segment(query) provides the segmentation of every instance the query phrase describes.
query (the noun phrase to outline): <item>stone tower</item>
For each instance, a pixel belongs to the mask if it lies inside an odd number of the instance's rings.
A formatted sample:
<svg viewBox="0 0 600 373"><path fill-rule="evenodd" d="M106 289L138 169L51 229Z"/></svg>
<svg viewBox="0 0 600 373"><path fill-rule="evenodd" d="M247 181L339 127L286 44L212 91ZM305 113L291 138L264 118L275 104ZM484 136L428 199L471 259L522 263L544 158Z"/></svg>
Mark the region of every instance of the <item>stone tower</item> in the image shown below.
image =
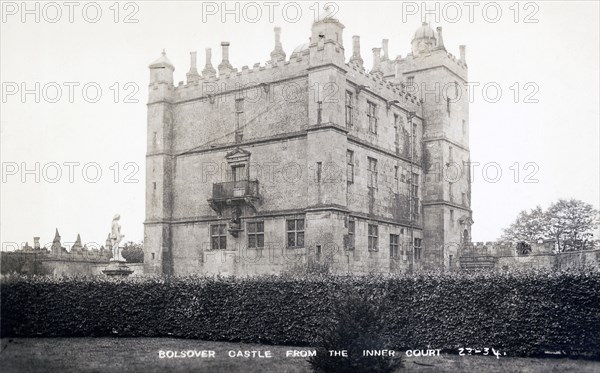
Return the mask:
<svg viewBox="0 0 600 373"><path fill-rule="evenodd" d="M343 39L344 25L326 10L312 25L307 43L297 46L287 58L281 43L281 29L275 28L275 46L266 63L234 68L229 61L229 42L222 42L222 60L214 70L210 48L206 49L205 68L199 74L193 52L187 84L173 85L174 67L164 54L150 65L146 167L145 272L151 274L215 273L236 275L279 273L298 264L325 261L335 273L402 273L421 269L447 267L457 261L459 244L470 237L471 216L469 174L467 69L463 47L459 59L446 52L440 27L435 31L425 22L412 37L412 52L405 57L389 58L389 39L383 39L381 46L369 46L375 61L368 72L360 53L360 36L353 36L350 62L345 61ZM218 84L218 91L207 89Z"/></svg>
<svg viewBox="0 0 600 373"><path fill-rule="evenodd" d="M146 207L144 245L149 251L144 253L145 257L160 259L156 261L145 261L145 273L170 274L170 217L172 205L171 199L173 159L171 152L173 114L172 110L173 92L173 77L174 67L163 51L161 56L149 66L150 72L149 97L147 106L148 114L146 170Z"/></svg>
<svg viewBox="0 0 600 373"><path fill-rule="evenodd" d="M441 26L435 32L426 22L416 30L411 43L413 53L396 62L396 78L422 100L422 115L424 119L422 161L425 176L423 182L422 214L424 218L423 225L423 247L431 254L431 260L447 268L456 263L458 248L463 241L470 240L472 219L471 200L469 133L469 107L467 87L467 66L464 46L460 46L460 59L445 51Z"/></svg>

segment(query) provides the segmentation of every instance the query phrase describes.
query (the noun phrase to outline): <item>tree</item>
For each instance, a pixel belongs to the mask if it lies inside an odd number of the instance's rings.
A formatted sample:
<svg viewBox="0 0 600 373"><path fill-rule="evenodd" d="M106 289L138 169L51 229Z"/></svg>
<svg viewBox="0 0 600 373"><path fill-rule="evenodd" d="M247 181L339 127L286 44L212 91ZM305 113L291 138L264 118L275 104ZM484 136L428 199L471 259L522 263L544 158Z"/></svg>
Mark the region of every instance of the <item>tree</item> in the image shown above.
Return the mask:
<svg viewBox="0 0 600 373"><path fill-rule="evenodd" d="M504 230L501 240L515 242L534 242L540 239L556 239L559 251L568 251L589 249L593 248L593 238L599 224L599 213L592 205L579 200L571 199L560 199L556 202L551 204L545 212L539 205L529 212L523 211L519 214L515 222Z"/></svg>
<svg viewBox="0 0 600 373"><path fill-rule="evenodd" d="M508 228L504 229L504 233L501 239L503 241L519 242L523 241L528 242L534 242L541 238L547 238L547 225L545 222L546 217L544 212L540 206L538 206L529 212L525 210L520 212L515 222L511 224Z"/></svg>
<svg viewBox="0 0 600 373"><path fill-rule="evenodd" d="M592 205L579 200L572 199L568 200L561 199L549 207L546 213L546 217L548 224L548 236L556 240L560 252L573 250L591 248L594 233L598 228L599 221L598 216L599 212L594 209Z"/></svg>
<svg viewBox="0 0 600 373"><path fill-rule="evenodd" d="M127 262L134 263L143 263L144 259L143 246L143 242L135 243L130 241L125 243L122 251L122 255L126 260Z"/></svg>

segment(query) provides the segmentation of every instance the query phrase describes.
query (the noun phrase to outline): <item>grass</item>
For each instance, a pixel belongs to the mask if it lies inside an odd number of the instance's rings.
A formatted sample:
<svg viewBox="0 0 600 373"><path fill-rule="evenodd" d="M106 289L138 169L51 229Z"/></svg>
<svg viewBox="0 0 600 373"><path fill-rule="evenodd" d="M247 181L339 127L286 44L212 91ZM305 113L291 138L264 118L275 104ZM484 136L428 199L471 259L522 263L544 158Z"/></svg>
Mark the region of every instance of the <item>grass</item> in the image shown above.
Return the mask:
<svg viewBox="0 0 600 373"><path fill-rule="evenodd" d="M306 350L310 348L298 348L287 346L275 346L163 338L16 338L1 340L0 371L5 372L190 372L272 372L282 373L311 372L305 357L284 357L287 350ZM600 372L600 362L593 361L551 358L520 358L485 356L442 355L437 357L406 358L405 372L573 372ZM186 350L214 350L216 358L159 358L159 350L181 351ZM231 358L226 354L231 350L235 351L242 350L271 351L274 358Z"/></svg>

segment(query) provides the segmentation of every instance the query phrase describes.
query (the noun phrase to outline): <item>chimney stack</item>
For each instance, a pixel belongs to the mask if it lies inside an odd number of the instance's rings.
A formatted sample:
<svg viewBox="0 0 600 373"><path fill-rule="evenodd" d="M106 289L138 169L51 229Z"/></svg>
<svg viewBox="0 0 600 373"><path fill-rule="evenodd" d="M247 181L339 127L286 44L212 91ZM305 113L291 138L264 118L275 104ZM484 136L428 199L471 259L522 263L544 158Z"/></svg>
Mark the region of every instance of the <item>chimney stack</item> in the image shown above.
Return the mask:
<svg viewBox="0 0 600 373"><path fill-rule="evenodd" d="M460 60L464 63L466 64L466 46L464 45L460 45Z"/></svg>
<svg viewBox="0 0 600 373"><path fill-rule="evenodd" d="M382 41L382 45L383 55L381 59L382 61L386 61L389 59L388 50L388 46L389 40L387 39L383 39Z"/></svg>
<svg viewBox="0 0 600 373"><path fill-rule="evenodd" d="M371 71L373 73L381 73L381 48L374 48L372 49L373 55L373 67Z"/></svg>
<svg viewBox="0 0 600 373"><path fill-rule="evenodd" d="M34 249L39 250L40 248L40 237L33 237L34 243Z"/></svg>
<svg viewBox="0 0 600 373"><path fill-rule="evenodd" d="M197 70L197 53L197 51L190 52L190 69L188 73L186 75L188 84L192 83L197 82L200 80L200 76Z"/></svg>
<svg viewBox="0 0 600 373"><path fill-rule="evenodd" d="M216 76L216 71L212 65L211 61L212 55L211 48L206 48L205 50L206 56L206 60L205 67L202 72L202 73L204 77L211 77L211 78Z"/></svg>
<svg viewBox="0 0 600 373"><path fill-rule="evenodd" d="M439 26L436 28L437 32L437 48L445 50L445 47L442 34L442 28L443 27Z"/></svg>
<svg viewBox="0 0 600 373"><path fill-rule="evenodd" d="M221 42L222 52L222 61L219 65L218 67L219 73L219 75L224 74L230 73L233 69L233 68L229 61L229 49L230 43L228 42Z"/></svg>
<svg viewBox="0 0 600 373"><path fill-rule="evenodd" d="M360 36L356 35L355 34L352 38L353 42L353 53L351 57L349 62L357 65L361 67L363 67L363 59L361 58L360 51Z"/></svg>
<svg viewBox="0 0 600 373"><path fill-rule="evenodd" d="M275 38L275 45L274 49L271 53L270 55L271 57L271 61L274 62L277 60L282 58L285 59L286 55L282 47L281 41L280 36L281 38L281 29L280 27L276 27L274 28Z"/></svg>

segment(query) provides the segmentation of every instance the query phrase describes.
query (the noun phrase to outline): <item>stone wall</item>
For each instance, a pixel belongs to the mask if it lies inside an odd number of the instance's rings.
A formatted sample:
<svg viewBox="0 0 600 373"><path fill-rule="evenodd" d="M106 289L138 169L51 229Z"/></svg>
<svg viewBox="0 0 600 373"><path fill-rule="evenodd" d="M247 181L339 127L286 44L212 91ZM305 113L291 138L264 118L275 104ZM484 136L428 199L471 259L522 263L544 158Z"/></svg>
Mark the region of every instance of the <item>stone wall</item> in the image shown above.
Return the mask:
<svg viewBox="0 0 600 373"><path fill-rule="evenodd" d="M77 261L73 260L72 261L48 259L41 260L43 266L48 272L49 275L57 277L68 276L106 276L102 271L107 267L108 262ZM130 276L144 276L143 263L128 263L127 266L134 271Z"/></svg>
<svg viewBox="0 0 600 373"><path fill-rule="evenodd" d="M531 251L525 254L517 252L516 245L508 243L480 242L470 243L462 246L460 253L460 267L464 269L480 269L484 268L493 269L532 268L547 268L562 269L584 265L600 268L600 249L557 253L555 249L555 242L550 240L545 242L535 243L531 243Z"/></svg>

